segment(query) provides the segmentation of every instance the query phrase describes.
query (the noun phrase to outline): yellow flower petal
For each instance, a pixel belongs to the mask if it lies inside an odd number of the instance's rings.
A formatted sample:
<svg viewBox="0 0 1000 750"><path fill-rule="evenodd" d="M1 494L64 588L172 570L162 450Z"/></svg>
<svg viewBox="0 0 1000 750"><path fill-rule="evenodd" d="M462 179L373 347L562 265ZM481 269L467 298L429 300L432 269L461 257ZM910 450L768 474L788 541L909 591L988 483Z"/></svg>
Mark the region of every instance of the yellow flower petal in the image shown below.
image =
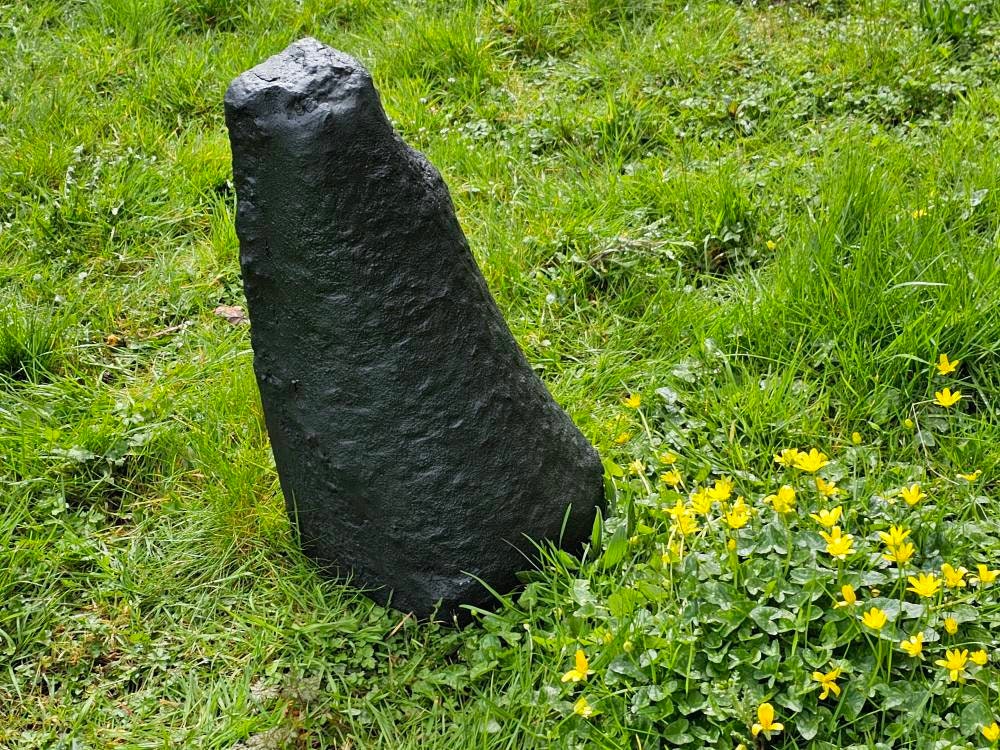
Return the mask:
<svg viewBox="0 0 1000 750"><path fill-rule="evenodd" d="M962 392L957 390L953 393L947 386L941 391L935 391L935 402L942 407L948 408L958 402L962 397Z"/></svg>
<svg viewBox="0 0 1000 750"><path fill-rule="evenodd" d="M960 363L960 360L950 361L947 354L941 353L939 356L939 360L936 366L939 374L943 376L947 375L955 371Z"/></svg>
<svg viewBox="0 0 1000 750"><path fill-rule="evenodd" d="M794 448L790 448L786 449L782 449L779 454L774 454L774 461L777 463L787 467L791 467L795 465L799 455L799 451Z"/></svg>
<svg viewBox="0 0 1000 750"><path fill-rule="evenodd" d="M839 505L831 509L822 509L817 513L810 514L810 517L823 526L829 528L835 526L838 522L842 514L842 506Z"/></svg>
<svg viewBox="0 0 1000 750"><path fill-rule="evenodd" d="M876 631L881 630L887 622L887 614L881 609L876 607L872 607L867 611L863 613L862 620L864 625Z"/></svg>
<svg viewBox="0 0 1000 750"><path fill-rule="evenodd" d="M968 572L967 569L961 566L957 569L948 563L941 565L941 570L947 587L952 588L963 588L968 585L964 578Z"/></svg>
<svg viewBox="0 0 1000 750"><path fill-rule="evenodd" d="M909 576L908 581L911 585L906 589L922 597L927 598L935 595L941 589L941 580L937 576L932 573L921 573L917 577Z"/></svg>
<svg viewBox="0 0 1000 750"><path fill-rule="evenodd" d="M907 488L903 488L900 493L905 502L911 507L915 506L921 500L926 497L918 483L914 483Z"/></svg>
<svg viewBox="0 0 1000 750"><path fill-rule="evenodd" d="M1000 725L995 721L990 724L982 727L981 731L984 737L990 742L996 742L1000 737Z"/></svg>
<svg viewBox="0 0 1000 750"><path fill-rule="evenodd" d="M813 448L807 453L799 452L795 460L794 466L799 469L810 473L814 473L818 471L829 463L827 456Z"/></svg>
<svg viewBox="0 0 1000 750"><path fill-rule="evenodd" d="M775 715L773 706L769 703L763 703L758 708L757 712L758 718L758 722L753 725L751 730L754 737L762 732L767 736L773 732L781 732L784 728L783 724L774 721Z"/></svg>
<svg viewBox="0 0 1000 750"><path fill-rule="evenodd" d="M989 569L987 565L981 564L977 564L978 580L980 586L989 586L995 582L1000 574L1000 570Z"/></svg>
<svg viewBox="0 0 1000 750"><path fill-rule="evenodd" d="M949 672L951 681L959 681L962 672L965 668L969 659L969 650L947 649L944 659L935 660L935 664L942 667Z"/></svg>
<svg viewBox="0 0 1000 750"><path fill-rule="evenodd" d="M922 653L924 640L924 636L922 632L919 632L901 642L901 649L912 657L920 657Z"/></svg>
<svg viewBox="0 0 1000 750"><path fill-rule="evenodd" d="M588 718L594 714L593 709L585 697L581 696L575 703L573 709L574 713L584 718Z"/></svg>

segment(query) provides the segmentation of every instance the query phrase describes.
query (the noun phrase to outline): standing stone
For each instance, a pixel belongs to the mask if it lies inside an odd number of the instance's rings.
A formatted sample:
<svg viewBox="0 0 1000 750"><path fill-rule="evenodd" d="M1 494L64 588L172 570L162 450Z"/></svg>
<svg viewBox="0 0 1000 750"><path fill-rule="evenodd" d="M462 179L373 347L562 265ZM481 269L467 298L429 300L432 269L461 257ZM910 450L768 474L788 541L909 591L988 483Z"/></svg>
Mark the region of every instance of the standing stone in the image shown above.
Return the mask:
<svg viewBox="0 0 1000 750"><path fill-rule="evenodd" d="M436 169L392 130L368 72L352 58L307 37L232 81L225 99L238 201L237 224L257 380L283 494L305 552L334 574L350 574L378 600L426 617L440 600L442 615L458 614L460 604L487 605L492 598L476 577L500 591L509 591L535 551L528 539L559 541L573 549L588 537L597 507L603 504L602 466L596 452L555 402L527 363L490 294L457 221L448 190Z"/></svg>

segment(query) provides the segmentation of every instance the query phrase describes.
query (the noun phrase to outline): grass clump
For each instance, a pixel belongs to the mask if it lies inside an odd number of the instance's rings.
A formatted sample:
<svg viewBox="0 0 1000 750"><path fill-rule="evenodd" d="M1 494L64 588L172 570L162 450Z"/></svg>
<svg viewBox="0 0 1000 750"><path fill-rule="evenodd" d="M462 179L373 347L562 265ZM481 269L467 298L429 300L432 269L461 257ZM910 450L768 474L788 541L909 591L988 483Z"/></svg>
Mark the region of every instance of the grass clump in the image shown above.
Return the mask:
<svg viewBox="0 0 1000 750"><path fill-rule="evenodd" d="M963 5L945 0L920 0L919 11L921 24L935 41L962 44L973 42L982 23L981 11L972 4Z"/></svg>
<svg viewBox="0 0 1000 750"><path fill-rule="evenodd" d="M38 380L46 378L55 373L59 366L64 332L66 324L60 317L34 307L29 307L15 300L9 300L5 303L0 303L0 376L16 379Z"/></svg>

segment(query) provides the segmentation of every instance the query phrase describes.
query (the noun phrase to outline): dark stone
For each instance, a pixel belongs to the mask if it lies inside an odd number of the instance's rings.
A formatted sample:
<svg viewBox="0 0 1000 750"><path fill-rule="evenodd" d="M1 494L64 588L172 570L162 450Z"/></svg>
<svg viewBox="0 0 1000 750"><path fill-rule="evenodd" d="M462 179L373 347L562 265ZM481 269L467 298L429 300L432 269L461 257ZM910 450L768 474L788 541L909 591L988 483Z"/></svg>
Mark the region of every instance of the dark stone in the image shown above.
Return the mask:
<svg viewBox="0 0 1000 750"><path fill-rule="evenodd" d="M525 360L488 291L458 223L447 187L434 167L393 132L368 73L357 61L312 39L304 39L234 80L225 98L238 201L237 224L257 379L282 489L305 552L335 574L352 573L354 582L375 590L374 598L397 607L426 617L440 599L442 615L458 613L459 604L488 605L492 597L474 576L500 591L509 591L535 554L530 540L550 539L575 549L588 537L597 507L603 504L602 468L598 455L556 403Z"/></svg>

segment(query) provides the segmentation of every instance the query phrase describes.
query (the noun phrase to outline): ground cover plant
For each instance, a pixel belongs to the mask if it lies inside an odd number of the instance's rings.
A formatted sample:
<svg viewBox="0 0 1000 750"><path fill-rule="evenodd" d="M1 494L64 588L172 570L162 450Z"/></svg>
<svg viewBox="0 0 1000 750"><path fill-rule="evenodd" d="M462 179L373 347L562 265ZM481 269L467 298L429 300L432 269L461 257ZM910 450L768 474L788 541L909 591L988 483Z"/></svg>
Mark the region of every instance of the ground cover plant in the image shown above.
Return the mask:
<svg viewBox="0 0 1000 750"><path fill-rule="evenodd" d="M652 2L596 0L433 3L348 0L45 0L0 3L0 565L0 748L366 748L995 747L1000 733L1000 502L997 497L1000 316L998 145L1000 13L995 2ZM462 630L414 621L318 577L296 551L287 526L257 401L238 273L232 183L220 98L230 78L307 33L353 54L370 66L395 126L441 169L488 282L529 360L604 456L611 510L579 558L547 549L523 586Z"/></svg>

